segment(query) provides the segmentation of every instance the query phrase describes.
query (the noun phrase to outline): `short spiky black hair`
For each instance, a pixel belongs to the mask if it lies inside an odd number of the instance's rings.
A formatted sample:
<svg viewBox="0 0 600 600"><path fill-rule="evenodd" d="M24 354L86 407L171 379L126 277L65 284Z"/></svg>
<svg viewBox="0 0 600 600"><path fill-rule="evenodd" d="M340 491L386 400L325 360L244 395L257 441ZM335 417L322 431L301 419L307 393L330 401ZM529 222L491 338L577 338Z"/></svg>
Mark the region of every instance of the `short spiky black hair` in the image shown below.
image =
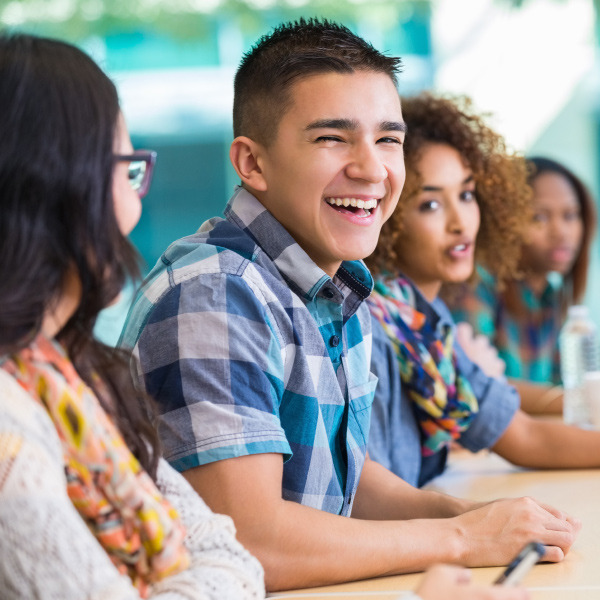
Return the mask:
<svg viewBox="0 0 600 600"><path fill-rule="evenodd" d="M396 87L401 65L399 58L386 56L344 26L330 21L310 18L279 25L269 34L264 36L244 55L235 77L233 118L234 136L244 135L266 144L274 138L281 118L289 106L290 98L289 90L292 84L300 78L321 73L330 72L349 74L359 70L378 72L388 75Z"/></svg>

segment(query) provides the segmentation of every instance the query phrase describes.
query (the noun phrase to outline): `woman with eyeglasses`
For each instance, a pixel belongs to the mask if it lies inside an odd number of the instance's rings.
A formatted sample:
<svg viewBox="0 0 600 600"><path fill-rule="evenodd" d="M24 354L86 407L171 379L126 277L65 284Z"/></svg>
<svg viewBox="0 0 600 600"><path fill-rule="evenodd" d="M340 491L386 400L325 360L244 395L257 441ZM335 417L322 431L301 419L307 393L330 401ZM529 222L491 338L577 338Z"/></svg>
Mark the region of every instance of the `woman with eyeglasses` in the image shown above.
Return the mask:
<svg viewBox="0 0 600 600"><path fill-rule="evenodd" d="M148 191L155 153L133 151L114 85L85 53L63 42L24 35L0 35L0 386L0 587L2 598L108 598L255 599L264 597L263 570L236 540L231 519L211 513L187 482L161 458L149 400L137 396L130 379L126 355L95 340L91 332L99 311L116 298L126 277L138 276L138 256L126 237L141 216L140 197Z"/></svg>

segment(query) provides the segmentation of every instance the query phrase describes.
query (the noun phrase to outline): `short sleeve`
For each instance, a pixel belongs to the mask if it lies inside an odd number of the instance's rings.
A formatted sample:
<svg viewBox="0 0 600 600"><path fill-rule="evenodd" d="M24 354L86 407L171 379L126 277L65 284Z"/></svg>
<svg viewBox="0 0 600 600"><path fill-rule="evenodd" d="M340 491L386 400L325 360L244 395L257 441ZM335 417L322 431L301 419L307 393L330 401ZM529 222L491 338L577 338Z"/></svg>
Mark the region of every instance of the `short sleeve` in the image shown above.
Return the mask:
<svg viewBox="0 0 600 600"><path fill-rule="evenodd" d="M479 411L467 430L462 434L458 441L466 448L474 452L487 448L492 448L507 428L519 407L520 403L519 395L515 388L503 380L487 376L478 366L469 359L457 343L455 344L457 367L470 383L479 404Z"/></svg>
<svg viewBox="0 0 600 600"><path fill-rule="evenodd" d="M157 402L160 415L159 429L166 459L180 471L219 460L257 453L281 453L287 459L292 453L279 419L279 408L283 392L284 360L280 336L267 299L258 286L236 274L210 272L200 274L173 287L154 307L134 349L134 360L138 360L138 373L147 391Z"/></svg>

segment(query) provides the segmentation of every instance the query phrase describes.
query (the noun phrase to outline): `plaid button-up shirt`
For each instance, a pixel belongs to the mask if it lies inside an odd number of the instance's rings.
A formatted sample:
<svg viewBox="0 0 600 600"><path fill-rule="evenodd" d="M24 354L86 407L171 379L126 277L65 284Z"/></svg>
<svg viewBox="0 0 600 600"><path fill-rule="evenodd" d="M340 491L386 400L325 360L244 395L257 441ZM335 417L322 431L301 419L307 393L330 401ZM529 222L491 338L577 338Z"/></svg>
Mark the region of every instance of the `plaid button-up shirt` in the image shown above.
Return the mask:
<svg viewBox="0 0 600 600"><path fill-rule="evenodd" d="M225 209L225 218L210 219L196 234L172 243L146 279L129 313L121 344L133 349L135 374L141 386L157 400L161 414L160 429L166 459L180 471L222 459L260 453L281 453L285 460L282 487L283 498L334 513L349 515L364 461L376 378L370 372L371 339L369 311L363 301L369 294L374 283L362 261L344 262L333 280L316 265L275 218L247 191L239 187Z"/></svg>

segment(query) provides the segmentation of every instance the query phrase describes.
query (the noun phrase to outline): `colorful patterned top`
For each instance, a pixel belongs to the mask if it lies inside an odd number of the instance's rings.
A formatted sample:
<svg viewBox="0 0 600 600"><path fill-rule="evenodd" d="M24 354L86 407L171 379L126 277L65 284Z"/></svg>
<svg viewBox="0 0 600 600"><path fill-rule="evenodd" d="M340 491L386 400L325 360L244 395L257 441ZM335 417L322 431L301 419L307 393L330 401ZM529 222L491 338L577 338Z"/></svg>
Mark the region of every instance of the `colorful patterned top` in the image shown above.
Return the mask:
<svg viewBox="0 0 600 600"><path fill-rule="evenodd" d="M362 261L343 262L333 279L317 266L277 220L246 190L239 187L225 209L225 218L212 218L194 235L178 240L167 249L144 283L127 319L122 344L133 349L139 383L157 400L161 414L161 435L167 460L180 471L219 460L253 454L274 453L284 455L282 498L336 514L349 515L366 455L370 413L377 378L370 375L371 333L370 315L364 300L372 291L373 280Z"/></svg>
<svg viewBox="0 0 600 600"><path fill-rule="evenodd" d="M524 310L522 316L509 313L502 299L497 293L495 279L488 273L480 269L481 280L474 291L466 289L450 306L455 322L467 321L471 324L475 332L486 335L498 350L499 355L506 363L506 377L542 383L561 384L558 337L563 322L561 312L566 293L562 288L560 276L552 273L548 279L548 285L540 297L524 281L516 282L516 287Z"/></svg>

